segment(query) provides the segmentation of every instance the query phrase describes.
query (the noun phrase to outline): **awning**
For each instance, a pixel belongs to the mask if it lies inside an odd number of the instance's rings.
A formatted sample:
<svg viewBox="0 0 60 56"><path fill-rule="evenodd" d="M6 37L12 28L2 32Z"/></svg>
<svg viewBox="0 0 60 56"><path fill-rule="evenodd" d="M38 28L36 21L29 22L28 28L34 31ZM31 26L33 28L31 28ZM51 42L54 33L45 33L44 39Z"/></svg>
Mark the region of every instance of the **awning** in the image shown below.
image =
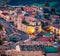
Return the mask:
<svg viewBox="0 0 60 56"><path fill-rule="evenodd" d="M51 34L52 33L48 32L44 35L46 36L50 36Z"/></svg>
<svg viewBox="0 0 60 56"><path fill-rule="evenodd" d="M49 53L58 53L58 52L57 48L56 48L52 46L45 46L44 48L44 52Z"/></svg>

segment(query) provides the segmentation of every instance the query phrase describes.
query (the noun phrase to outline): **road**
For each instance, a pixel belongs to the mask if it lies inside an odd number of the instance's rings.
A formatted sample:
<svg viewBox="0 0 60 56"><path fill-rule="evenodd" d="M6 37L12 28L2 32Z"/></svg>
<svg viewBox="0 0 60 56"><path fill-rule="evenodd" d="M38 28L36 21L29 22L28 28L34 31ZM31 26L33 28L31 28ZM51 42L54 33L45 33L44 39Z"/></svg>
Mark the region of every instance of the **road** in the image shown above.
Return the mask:
<svg viewBox="0 0 60 56"><path fill-rule="evenodd" d="M0 23L4 26L6 27L5 30L6 30L6 34L7 34L7 36L12 37L18 41L20 41L20 39L25 40L29 38L27 34L15 28L11 23L8 22L4 19L3 18L0 18ZM17 39L18 39L18 40Z"/></svg>

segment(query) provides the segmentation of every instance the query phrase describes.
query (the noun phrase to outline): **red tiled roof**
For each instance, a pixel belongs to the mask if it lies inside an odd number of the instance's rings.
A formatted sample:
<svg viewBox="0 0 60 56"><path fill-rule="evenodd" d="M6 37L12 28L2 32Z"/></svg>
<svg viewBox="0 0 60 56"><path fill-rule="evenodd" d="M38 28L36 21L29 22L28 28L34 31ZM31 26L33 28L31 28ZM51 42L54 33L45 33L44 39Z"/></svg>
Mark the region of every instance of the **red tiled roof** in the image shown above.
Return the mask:
<svg viewBox="0 0 60 56"><path fill-rule="evenodd" d="M19 16L20 18L24 18L23 14L20 14Z"/></svg>
<svg viewBox="0 0 60 56"><path fill-rule="evenodd" d="M1 13L4 15L8 15L8 13Z"/></svg>
<svg viewBox="0 0 60 56"><path fill-rule="evenodd" d="M29 20L34 21L36 19L32 17L25 17L26 20Z"/></svg>
<svg viewBox="0 0 60 56"><path fill-rule="evenodd" d="M28 10L31 11L35 9L32 7L25 7L24 10Z"/></svg>
<svg viewBox="0 0 60 56"><path fill-rule="evenodd" d="M29 12L29 15L35 15L35 12Z"/></svg>
<svg viewBox="0 0 60 56"><path fill-rule="evenodd" d="M49 39L53 38L51 37L41 37L36 40L43 41L49 41Z"/></svg>
<svg viewBox="0 0 60 56"><path fill-rule="evenodd" d="M57 15L51 15L51 17L55 18L55 19L60 17Z"/></svg>

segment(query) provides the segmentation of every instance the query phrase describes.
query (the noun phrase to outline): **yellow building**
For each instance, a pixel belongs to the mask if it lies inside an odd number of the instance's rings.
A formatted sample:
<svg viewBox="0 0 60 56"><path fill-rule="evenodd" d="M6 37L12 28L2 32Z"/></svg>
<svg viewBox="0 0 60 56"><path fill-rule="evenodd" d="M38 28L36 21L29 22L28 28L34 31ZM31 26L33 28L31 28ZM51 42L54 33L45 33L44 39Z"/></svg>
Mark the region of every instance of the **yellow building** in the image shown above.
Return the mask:
<svg viewBox="0 0 60 56"><path fill-rule="evenodd" d="M11 10L10 11L9 9L8 14L13 14L15 12Z"/></svg>
<svg viewBox="0 0 60 56"><path fill-rule="evenodd" d="M57 32L60 36L60 30L59 30Z"/></svg>
<svg viewBox="0 0 60 56"><path fill-rule="evenodd" d="M54 32L54 28L55 27L51 26L49 27L50 31Z"/></svg>
<svg viewBox="0 0 60 56"><path fill-rule="evenodd" d="M60 29L56 28L52 26L48 26L50 27L46 27L46 30L52 32L54 32L54 28L56 31L56 33L60 35Z"/></svg>
<svg viewBox="0 0 60 56"><path fill-rule="evenodd" d="M38 27L38 32L42 32L43 30L41 26Z"/></svg>
<svg viewBox="0 0 60 56"><path fill-rule="evenodd" d="M29 34L33 34L35 32L35 28L31 26L28 26L27 29L27 33Z"/></svg>

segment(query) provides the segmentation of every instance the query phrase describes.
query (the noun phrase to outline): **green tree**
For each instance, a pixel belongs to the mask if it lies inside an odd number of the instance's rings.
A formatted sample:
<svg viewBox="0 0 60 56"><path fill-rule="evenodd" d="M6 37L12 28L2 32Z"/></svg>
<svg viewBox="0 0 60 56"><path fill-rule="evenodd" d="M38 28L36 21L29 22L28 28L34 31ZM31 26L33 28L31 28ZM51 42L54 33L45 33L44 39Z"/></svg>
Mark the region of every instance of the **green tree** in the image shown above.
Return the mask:
<svg viewBox="0 0 60 56"><path fill-rule="evenodd" d="M3 43L3 40L0 39L0 45L4 44Z"/></svg>
<svg viewBox="0 0 60 56"><path fill-rule="evenodd" d="M7 4L10 0L0 0L0 5L3 6Z"/></svg>
<svg viewBox="0 0 60 56"><path fill-rule="evenodd" d="M51 5L47 2L45 2L44 6L47 7L49 7Z"/></svg>
<svg viewBox="0 0 60 56"><path fill-rule="evenodd" d="M22 23L26 25L30 25L29 24L25 19L21 21L23 22Z"/></svg>
<svg viewBox="0 0 60 56"><path fill-rule="evenodd" d="M1 24L0 27L0 31L1 31L3 26Z"/></svg>

